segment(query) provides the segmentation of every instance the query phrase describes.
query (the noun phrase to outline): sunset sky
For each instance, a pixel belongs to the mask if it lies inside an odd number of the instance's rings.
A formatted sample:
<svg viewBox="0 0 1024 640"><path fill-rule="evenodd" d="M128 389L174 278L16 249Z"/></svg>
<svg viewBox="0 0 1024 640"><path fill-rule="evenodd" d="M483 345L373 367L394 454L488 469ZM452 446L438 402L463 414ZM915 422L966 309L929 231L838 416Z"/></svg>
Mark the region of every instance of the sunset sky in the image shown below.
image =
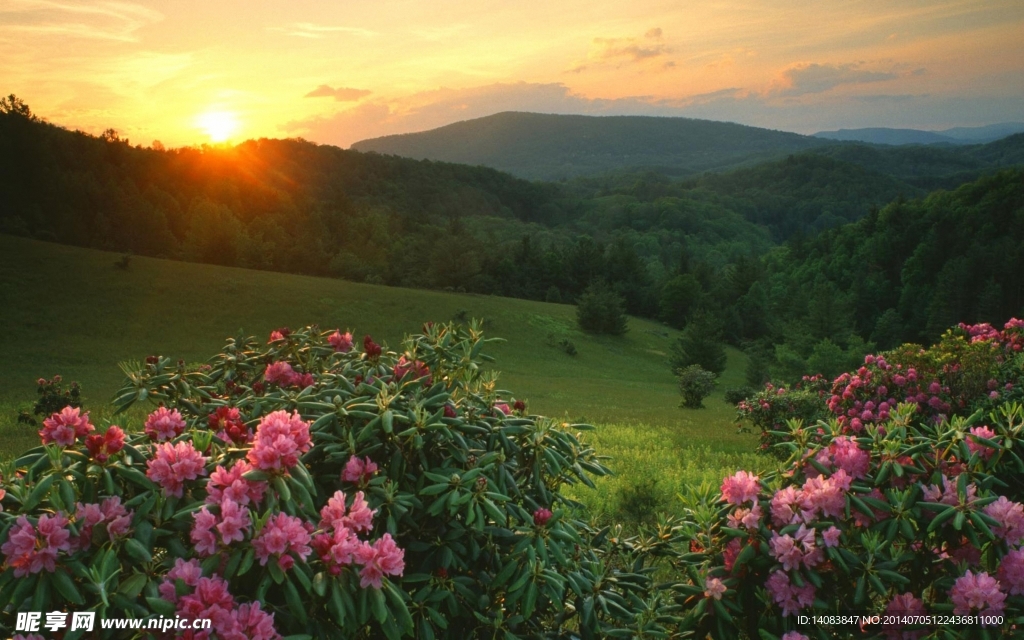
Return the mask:
<svg viewBox="0 0 1024 640"><path fill-rule="evenodd" d="M1024 120L1024 5L1019 1L874 0L845 2L546 0L458 0L351 2L246 2L235 0L128 2L0 0L0 94L16 94L48 121L94 133L113 127L134 143L174 146L257 137L297 137L343 146L364 138L426 129L507 110L561 113L675 115L728 121L806 133L826 129L879 126L937 129Z"/></svg>

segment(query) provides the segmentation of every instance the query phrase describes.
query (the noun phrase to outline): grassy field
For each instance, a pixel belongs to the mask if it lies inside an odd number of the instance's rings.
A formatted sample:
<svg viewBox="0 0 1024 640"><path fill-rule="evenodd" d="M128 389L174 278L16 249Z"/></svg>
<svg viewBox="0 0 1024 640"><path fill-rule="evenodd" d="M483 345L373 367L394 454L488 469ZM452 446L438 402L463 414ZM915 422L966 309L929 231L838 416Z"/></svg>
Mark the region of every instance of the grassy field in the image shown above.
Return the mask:
<svg viewBox="0 0 1024 640"><path fill-rule="evenodd" d="M665 496L697 478L716 476L747 458L735 455L752 449L754 437L735 434L733 408L722 400L721 389L741 384L744 356L730 349L729 367L704 410L681 410L675 381L664 361L677 332L652 321L630 319L630 331L623 337L594 337L577 331L573 306L485 296L392 288L326 279L135 257L126 271L113 266L119 255L0 235L0 419L0 454L11 455L37 442L34 428L16 424L17 411L32 407L36 378L58 374L81 383L93 417L106 415L105 406L122 380L116 363L158 353L194 362L206 360L218 350L226 337L241 331L264 337L275 327L317 324L325 328L350 328L357 337L367 333L397 348L404 333L418 331L424 321L445 321L460 317L485 318L488 335L506 340L489 349L502 373L501 386L528 400L532 411L599 425L592 436L619 475L605 482L612 493L635 477L657 471ZM573 341L579 353L571 357L554 344L563 337ZM606 495L593 506L610 510L612 497Z"/></svg>

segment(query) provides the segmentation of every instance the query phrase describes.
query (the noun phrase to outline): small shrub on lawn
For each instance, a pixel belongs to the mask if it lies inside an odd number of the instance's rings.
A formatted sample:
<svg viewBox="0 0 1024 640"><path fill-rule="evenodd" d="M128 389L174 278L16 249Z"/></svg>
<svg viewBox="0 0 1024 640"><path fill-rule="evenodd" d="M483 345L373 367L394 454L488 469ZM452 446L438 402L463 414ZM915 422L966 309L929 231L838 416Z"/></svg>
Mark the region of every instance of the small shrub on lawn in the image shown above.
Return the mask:
<svg viewBox="0 0 1024 640"><path fill-rule="evenodd" d="M726 402L733 405L737 405L742 401L746 400L755 394L756 390L754 388L747 386L743 386L739 387L731 387L724 390L724 398Z"/></svg>
<svg viewBox="0 0 1024 640"><path fill-rule="evenodd" d="M712 393L716 385L715 375L695 364L686 367L678 372L678 378L679 388L683 398L681 405L686 408L697 409L704 408L703 399Z"/></svg>

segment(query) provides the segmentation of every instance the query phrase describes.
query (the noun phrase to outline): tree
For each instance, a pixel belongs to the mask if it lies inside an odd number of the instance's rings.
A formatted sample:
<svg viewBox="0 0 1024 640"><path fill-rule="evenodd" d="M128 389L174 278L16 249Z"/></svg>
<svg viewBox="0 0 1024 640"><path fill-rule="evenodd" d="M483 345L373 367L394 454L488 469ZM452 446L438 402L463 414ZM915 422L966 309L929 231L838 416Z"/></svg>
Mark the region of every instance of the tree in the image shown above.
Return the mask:
<svg viewBox="0 0 1024 640"><path fill-rule="evenodd" d="M679 386L683 399L681 406L693 409L704 408L702 399L710 395L716 385L715 374L695 364L686 367L679 371Z"/></svg>
<svg viewBox="0 0 1024 640"><path fill-rule="evenodd" d="M581 296L577 304L577 318L580 328L591 333L615 335L622 335L628 330L623 299L611 290L601 282L595 282L588 287Z"/></svg>
<svg viewBox="0 0 1024 640"><path fill-rule="evenodd" d="M10 94L9 96L0 98L0 113L7 114L13 114L21 116L31 120L36 119L28 105L14 94Z"/></svg>
<svg viewBox="0 0 1024 640"><path fill-rule="evenodd" d="M692 313L699 303L703 292L700 284L694 276L687 274L675 276L663 285L659 302L661 320L676 328L682 328L686 323L688 316Z"/></svg>
<svg viewBox="0 0 1024 640"><path fill-rule="evenodd" d="M727 357L724 347L721 341L721 330L714 318L705 313L697 313L687 325L682 334L673 346L670 358L670 367L677 372L691 365L700 365L703 369L711 372L716 375L721 374L725 370Z"/></svg>

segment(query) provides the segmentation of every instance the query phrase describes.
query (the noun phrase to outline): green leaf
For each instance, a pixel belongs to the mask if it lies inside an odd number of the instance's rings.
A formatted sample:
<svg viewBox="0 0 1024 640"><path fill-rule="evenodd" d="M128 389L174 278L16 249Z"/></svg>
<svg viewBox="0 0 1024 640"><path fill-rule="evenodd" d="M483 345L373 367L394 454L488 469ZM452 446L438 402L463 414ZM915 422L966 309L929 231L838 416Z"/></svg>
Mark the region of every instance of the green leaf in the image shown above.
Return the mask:
<svg viewBox="0 0 1024 640"><path fill-rule="evenodd" d="M50 580L56 589L64 599L77 605L84 604L84 599L71 578L63 569L57 569L54 573L50 574Z"/></svg>
<svg viewBox="0 0 1024 640"><path fill-rule="evenodd" d="M152 611L166 617L174 617L176 610L175 604L162 598L150 597L144 598Z"/></svg>

